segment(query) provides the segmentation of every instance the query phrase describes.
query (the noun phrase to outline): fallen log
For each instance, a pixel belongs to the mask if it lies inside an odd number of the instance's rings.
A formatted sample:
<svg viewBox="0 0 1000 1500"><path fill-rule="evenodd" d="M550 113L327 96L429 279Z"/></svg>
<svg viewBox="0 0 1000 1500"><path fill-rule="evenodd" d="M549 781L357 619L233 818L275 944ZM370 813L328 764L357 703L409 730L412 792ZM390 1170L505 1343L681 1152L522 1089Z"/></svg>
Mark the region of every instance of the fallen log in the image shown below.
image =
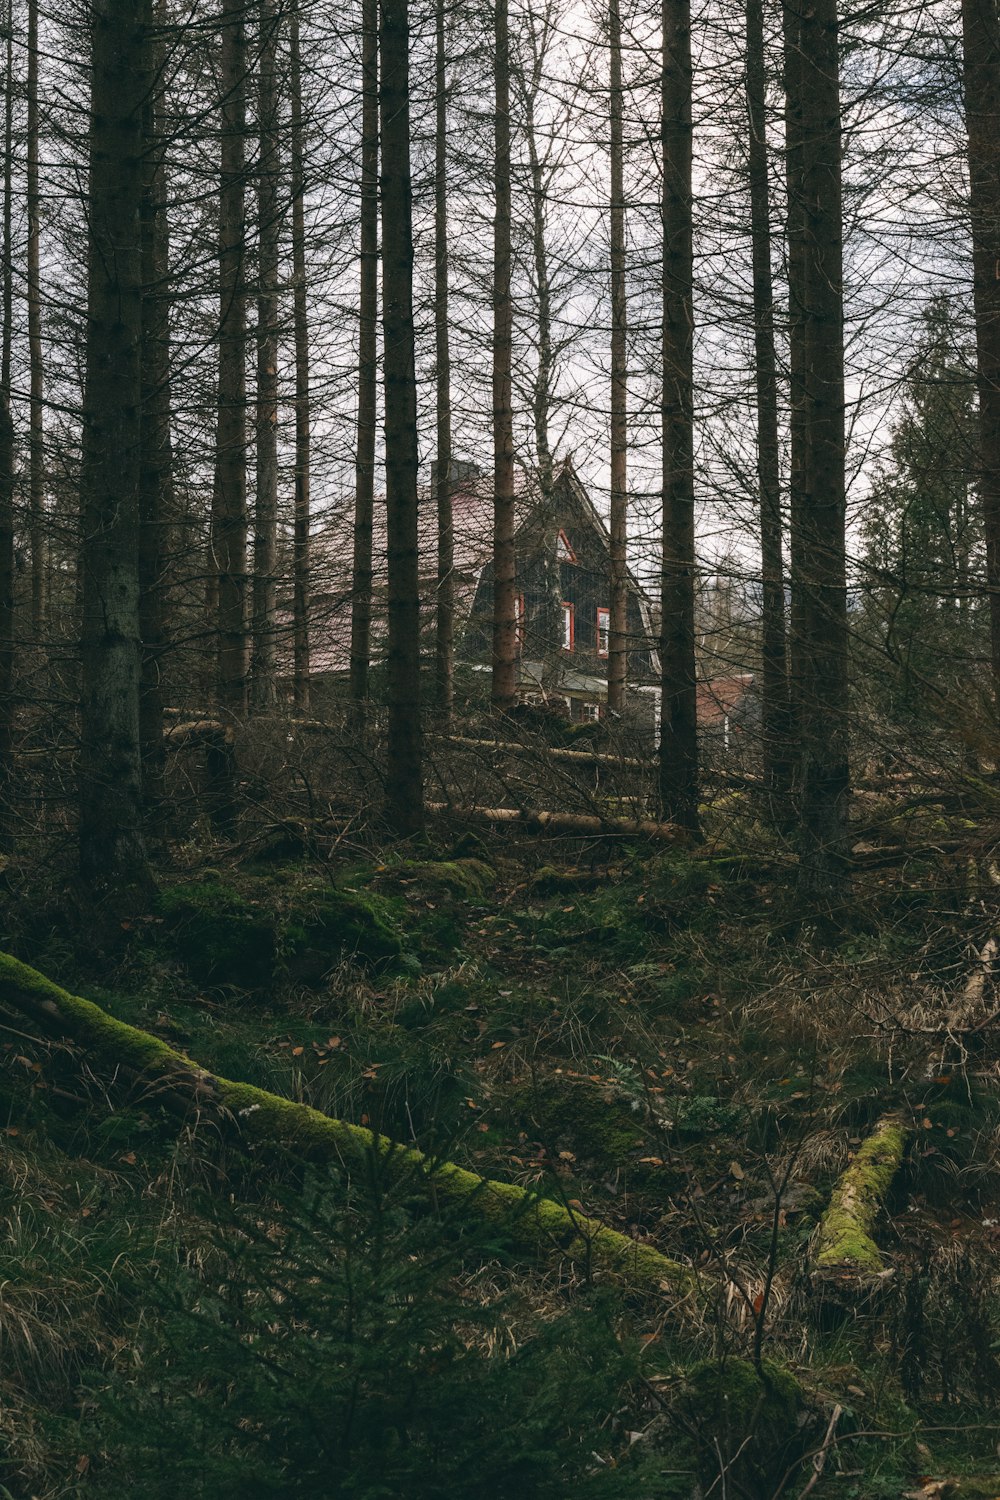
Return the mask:
<svg viewBox="0 0 1000 1500"><path fill-rule="evenodd" d="M685 831L674 825L650 820L514 808L493 808L474 806L454 806L442 803L428 803L427 810L431 815L452 817L464 822L476 822L499 826L514 825L532 832L540 832L604 836L609 835L673 841L683 840L686 836Z"/></svg>
<svg viewBox="0 0 1000 1500"><path fill-rule="evenodd" d="M886 1267L873 1233L904 1155L910 1132L899 1116L888 1115L879 1120L835 1185L829 1204L814 1234L811 1258L814 1288L826 1293L853 1295L857 1290L873 1286L886 1275Z"/></svg>
<svg viewBox="0 0 1000 1500"><path fill-rule="evenodd" d="M501 741L463 736L438 734L429 736L432 741L475 750L486 750L505 755L526 755L563 763L583 766L634 769L651 772L656 766L656 761L622 756L590 750L576 750L565 747Z"/></svg>
<svg viewBox="0 0 1000 1500"><path fill-rule="evenodd" d="M190 721L177 721L168 724L164 731L164 739L168 746L175 749L194 743L204 744L211 743L231 743L233 739L233 729L219 721L210 719L201 719Z"/></svg>
<svg viewBox="0 0 1000 1500"><path fill-rule="evenodd" d="M155 1036L115 1019L91 1001L68 993L25 964L0 953L0 1002L27 1017L48 1035L70 1039L85 1050L91 1063L117 1076L130 1075L170 1111L184 1118L206 1118L245 1148L281 1149L315 1162L332 1161L363 1169L373 1154L412 1172L414 1181L432 1202L459 1204L500 1233L510 1248L531 1254L546 1253L587 1268L615 1274L649 1292L666 1292L680 1302L692 1297L697 1278L689 1268L571 1208L513 1185L483 1178L452 1163L434 1161L415 1148L402 1146L365 1128L338 1119L256 1087L214 1075Z"/></svg>

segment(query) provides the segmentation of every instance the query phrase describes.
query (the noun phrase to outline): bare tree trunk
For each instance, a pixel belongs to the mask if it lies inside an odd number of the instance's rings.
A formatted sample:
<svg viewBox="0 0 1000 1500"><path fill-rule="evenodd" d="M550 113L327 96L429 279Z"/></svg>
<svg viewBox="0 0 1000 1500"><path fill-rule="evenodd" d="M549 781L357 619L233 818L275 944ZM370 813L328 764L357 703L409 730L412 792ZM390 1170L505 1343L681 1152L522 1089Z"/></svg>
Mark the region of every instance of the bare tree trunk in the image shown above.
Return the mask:
<svg viewBox="0 0 1000 1500"><path fill-rule="evenodd" d="M258 0L259 43L258 108L259 158L257 194L259 248L256 355L256 456L250 679L250 700L255 709L270 709L276 702L276 649L275 626L277 571L278 466L277 426L278 416L278 376L277 372L279 303L278 291L281 214L279 202L280 180L279 110L276 71L278 21L273 0Z"/></svg>
<svg viewBox="0 0 1000 1500"><path fill-rule="evenodd" d="M552 330L551 286L547 253L545 216L546 198L543 164L539 153L535 119L535 104L541 83L541 60L533 30L531 37L534 52L532 77L524 89L525 114L524 119L526 143L528 148L532 211L531 228L537 303L535 310L537 333L537 355L532 404L536 459L540 489L545 503L550 501L553 488L553 459L550 440L549 425L554 360Z"/></svg>
<svg viewBox="0 0 1000 1500"><path fill-rule="evenodd" d="M693 411L692 69L689 0L663 0L662 143L663 181L662 359L663 363L662 411L663 535L661 594L661 713L659 782L662 813L666 819L692 831L698 830L698 763L694 613L695 589Z"/></svg>
<svg viewBox="0 0 1000 1500"><path fill-rule="evenodd" d="M14 546L14 429L10 411L9 390L4 386L0 391L0 852L9 853L13 848L14 730L15 699L14 694L14 583L15 569Z"/></svg>
<svg viewBox="0 0 1000 1500"><path fill-rule="evenodd" d="M527 28L527 38L531 51L531 76L521 67L513 75L521 94L524 135L527 148L531 195L531 249L535 286L536 361L531 402L537 479L541 501L545 597L540 610L536 599L534 625L540 640L558 640L562 625L562 571L558 553L559 519L554 500L554 467L549 424L553 392L554 357L551 278L546 233L546 183L545 160L539 149L535 112L543 81L544 52L548 44L549 11L545 11L539 19L542 30L541 41L533 18ZM542 690L556 686L562 668L558 652L547 651L543 659Z"/></svg>
<svg viewBox="0 0 1000 1500"><path fill-rule="evenodd" d="M10 406L11 384L13 296L12 229L13 189L12 181L14 80L13 75L13 0L8 0L3 17L7 28L5 55L4 111L3 226L2 351L0 355L0 852L9 853L13 845L12 799L13 795L14 689L14 589L15 567L14 542L14 432Z"/></svg>
<svg viewBox="0 0 1000 1500"><path fill-rule="evenodd" d="M28 512L31 565L31 627L35 643L41 640L44 628L46 569L44 526L45 457L44 452L44 372L41 329L39 139L38 83L39 79L38 0L28 0L27 79L27 293L29 360L29 502Z"/></svg>
<svg viewBox="0 0 1000 1500"><path fill-rule="evenodd" d="M386 790L388 820L399 834L407 836L423 827L424 815L420 705L420 608L418 554L418 464L413 293L412 189L410 163L408 0L381 0L379 88L382 158L381 166L383 323L388 581L388 676L389 698L388 759Z"/></svg>
<svg viewBox="0 0 1000 1500"><path fill-rule="evenodd" d="M174 512L172 466L169 301L169 230L166 205L166 175L163 153L161 73L165 58L163 38L154 31L153 0L143 0L142 13L147 30L148 75L153 83L143 108L144 157L141 229L143 286L141 364L142 391L139 508L139 560L141 659L141 683L139 717L144 803L149 831L159 827L164 803L164 730L162 670L167 643L166 598L167 543ZM163 0L156 0L155 24L162 28L165 8Z"/></svg>
<svg viewBox="0 0 1000 1500"><path fill-rule="evenodd" d="M378 0L364 0L362 15L362 106L358 392L350 669L350 696L358 711L362 711L369 697L373 591L373 520L377 401L378 229Z"/></svg>
<svg viewBox="0 0 1000 1500"><path fill-rule="evenodd" d="M803 101L798 16L792 4L783 1L782 10L785 111L785 150L786 224L785 243L788 310L789 366L789 543L791 580L801 574L801 507L794 498L804 493L807 438L805 390L805 350L807 265L806 242L803 215ZM791 643L802 637L802 602L799 589L791 588L788 637L786 644L789 708L789 740L793 794L797 802L801 761L799 753L797 659Z"/></svg>
<svg viewBox="0 0 1000 1500"><path fill-rule="evenodd" d="M978 482L985 535L994 700L1000 714L1000 280L996 269L1000 266L1000 25L993 0L962 0L964 83L970 186L970 215L973 245L973 282L977 359L979 475Z"/></svg>
<svg viewBox="0 0 1000 1500"><path fill-rule="evenodd" d="M507 0L494 0L495 46L495 134L494 179L495 183L493 300L494 310L492 391L494 442L494 606L492 660L492 703L496 710L508 711L517 703L517 656L515 590L515 519L512 387L511 206L510 61Z"/></svg>
<svg viewBox="0 0 1000 1500"><path fill-rule="evenodd" d="M450 373L448 199L447 186L447 133L448 111L445 0L436 0L435 22L436 36L435 84L436 88L435 150L435 341L436 363L436 437L435 500L437 516L436 656L435 660L436 706L443 723L452 717L454 694L454 537L452 506L452 427Z"/></svg>
<svg viewBox="0 0 1000 1500"><path fill-rule="evenodd" d="M627 323L623 131L622 32L619 0L609 0L610 97L610 250L611 300L610 523L610 581L607 700L609 712L620 714L624 710L628 660L627 623L628 581L627 548L627 454L628 434L627 411Z"/></svg>
<svg viewBox="0 0 1000 1500"><path fill-rule="evenodd" d="M763 773L771 817L782 823L787 818L790 784L789 706L786 653L777 378L774 321L774 299L771 260L771 222L766 129L766 75L763 32L763 0L746 0L746 90L748 125L748 173L750 194L757 436L757 467L762 578L761 636Z"/></svg>
<svg viewBox="0 0 1000 1500"><path fill-rule="evenodd" d="M247 547L246 310L245 136L246 132L246 49L244 0L222 0L220 49L221 109L221 157L219 239L220 297L218 396L214 494L214 542L218 579L218 696L220 705L231 713L242 714L246 706L247 643L246 620Z"/></svg>
<svg viewBox="0 0 1000 1500"><path fill-rule="evenodd" d="M308 323L304 201L305 191L303 105L298 0L291 13L290 38L291 86L291 152L293 275L293 313L295 360L295 440L293 568L293 697L296 708L308 708L310 695L309 622L310 514L310 401Z"/></svg>
<svg viewBox="0 0 1000 1500"><path fill-rule="evenodd" d="M13 334L13 203L14 97L13 0L7 0L3 17L6 30L4 104L3 221L3 239L2 350L0 354L0 387L10 402Z"/></svg>
<svg viewBox="0 0 1000 1500"><path fill-rule="evenodd" d="M793 433L801 452L792 456L792 622L791 659L799 759L798 786L801 828L799 887L808 896L836 900L847 883L849 793L846 563L845 558L845 457L842 284L841 132L836 0L786 0L786 80L789 121L789 248L793 397L799 408Z"/></svg>
<svg viewBox="0 0 1000 1500"><path fill-rule="evenodd" d="M146 885L149 878L142 832L139 727L140 662L138 544L141 435L142 254L140 229L143 194L143 107L149 87L144 29L134 0L91 0L92 74L88 211L88 309L81 479L83 526L83 593L79 851L81 874L92 887L115 894Z"/></svg>

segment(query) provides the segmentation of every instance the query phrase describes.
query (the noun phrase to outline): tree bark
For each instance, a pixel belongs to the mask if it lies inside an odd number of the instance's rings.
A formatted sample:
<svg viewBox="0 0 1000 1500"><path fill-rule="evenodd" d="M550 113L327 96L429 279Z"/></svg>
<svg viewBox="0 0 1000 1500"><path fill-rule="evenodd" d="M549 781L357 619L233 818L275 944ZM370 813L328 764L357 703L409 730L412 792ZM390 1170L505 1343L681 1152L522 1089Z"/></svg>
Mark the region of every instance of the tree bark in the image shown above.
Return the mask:
<svg viewBox="0 0 1000 1500"><path fill-rule="evenodd" d="M364 0L362 15L362 105L358 391L350 665L350 695L357 712L362 715L369 696L373 594L373 525L377 399L378 229L378 0Z"/></svg>
<svg viewBox="0 0 1000 1500"><path fill-rule="evenodd" d="M386 799L388 820L403 837L418 831L424 822L420 696L420 619L417 485L418 469L413 288L412 186L410 165L408 0L381 0L379 90L382 156L381 165L383 322L388 580L388 668L389 712Z"/></svg>
<svg viewBox="0 0 1000 1500"><path fill-rule="evenodd" d="M79 851L82 877L95 889L113 894L148 884L148 873L142 832L139 733L140 648L138 549L142 387L140 353L142 317L143 106L149 89L145 32L134 0L91 0L92 67L88 217L88 302L81 480L83 526L82 559L81 722Z"/></svg>
<svg viewBox="0 0 1000 1500"><path fill-rule="evenodd" d="M1000 715L1000 276L1000 23L993 0L962 0L963 68L970 190L970 214L973 256L973 286L979 406L978 441L978 483L985 538L991 646L992 685L996 709Z"/></svg>
<svg viewBox="0 0 1000 1500"><path fill-rule="evenodd" d="M162 73L165 57L162 29L165 8L162 0L149 0L143 0L141 11L147 30L148 70L151 86L143 107L143 193L141 218L143 290L141 364L142 393L139 513L139 561L141 657L140 734L144 804L149 831L159 828L164 804L164 727L162 674L167 644L166 597L167 544L174 512L172 465L169 300L169 234L162 122Z"/></svg>
<svg viewBox="0 0 1000 1500"><path fill-rule="evenodd" d="M777 369L775 343L770 200L766 127L766 73L763 31L763 0L746 0L746 93L748 124L747 160L750 198L757 434L757 470L762 578L761 629L763 774L770 815L778 824L787 821L791 774L781 504Z"/></svg>
<svg viewBox="0 0 1000 1500"><path fill-rule="evenodd" d="M276 74L278 27L274 0L259 0L258 124L259 156L257 191L258 235L258 277L256 355L256 457L249 697L254 709L272 709L277 697L275 624L277 577L278 465L277 421L278 411L279 258L281 225L280 186L279 104Z"/></svg>
<svg viewBox="0 0 1000 1500"><path fill-rule="evenodd" d="M610 713L622 714L625 704L628 660L627 621L628 583L627 546L627 485L628 403L626 265L623 122L622 39L620 0L609 0L610 116L610 262L611 302L610 517L610 581L607 702Z"/></svg>
<svg viewBox="0 0 1000 1500"><path fill-rule="evenodd" d="M436 47L435 70L436 103L435 120L435 342L436 364L436 440L435 499L437 518L436 654L435 659L436 705L441 721L447 723L452 715L454 696L454 539L452 504L452 425L450 372L448 199L447 184L448 155L447 148L448 103L445 0L436 0L435 23Z"/></svg>
<svg viewBox="0 0 1000 1500"><path fill-rule="evenodd" d="M791 659L799 766L800 841L799 887L807 896L837 900L848 882L848 651L845 544L845 457L842 282L841 139L836 0L788 0L786 11L786 86L788 90L790 337L795 417L791 499L793 601Z"/></svg>
<svg viewBox="0 0 1000 1500"><path fill-rule="evenodd" d="M0 353L0 388L10 402L13 330L13 196L14 116L14 56L13 37L14 25L13 0L8 0L4 10L4 22L6 29L4 107L3 222L3 238L2 349Z"/></svg>
<svg viewBox="0 0 1000 1500"><path fill-rule="evenodd" d="M247 582L247 500L246 363L247 329L245 188L246 84L245 0L222 0L220 47L221 104L220 109L221 156L219 222L219 260L220 276L218 398L213 506L213 536L218 582L218 700L223 709L238 716L245 711L247 680L246 586Z"/></svg>
<svg viewBox="0 0 1000 1500"><path fill-rule="evenodd" d="M495 189L493 302L494 308L492 389L494 452L494 578L491 704L499 711L509 711L517 702L517 631L515 589L515 521L512 375L513 308L511 294L511 177L510 66L508 0L494 0L495 90L494 185Z"/></svg>
<svg viewBox="0 0 1000 1500"><path fill-rule="evenodd" d="M14 612L14 430L11 416L8 386L0 387L0 853L10 853L13 847L14 733L14 665L15 661Z"/></svg>
<svg viewBox="0 0 1000 1500"><path fill-rule="evenodd" d="M13 794L15 618L14 601L15 562L14 541L14 431L10 405L13 325L13 127L14 103L13 50L13 0L8 0L3 17L7 28L5 56L4 120L2 309L3 323L0 356L0 852L10 853L13 846L12 798Z"/></svg>
<svg viewBox="0 0 1000 1500"><path fill-rule="evenodd" d="M293 312L295 363L295 442L293 566L293 697L296 708L308 709L310 693L309 605L310 571L310 382L304 200L305 196L305 151L299 13L297 0L290 20L292 241L293 255Z"/></svg>
<svg viewBox="0 0 1000 1500"><path fill-rule="evenodd" d="M31 567L31 629L36 644L41 640L44 629L46 570L44 526L45 459L44 448L44 371L41 326L40 251L39 125L38 93L39 79L39 0L28 0L27 73L26 83L27 101L27 299L29 356L29 499L28 512Z"/></svg>
<svg viewBox="0 0 1000 1500"><path fill-rule="evenodd" d="M698 764L694 612L695 571L693 439L693 357L692 90L690 0L662 0L662 214L663 236L662 293L662 464L663 520L661 594L661 713L659 775L661 811L664 818L694 832L698 830Z"/></svg>
<svg viewBox="0 0 1000 1500"><path fill-rule="evenodd" d="M544 504L548 508L553 489L553 460L549 427L554 361L552 326L552 300L546 237L545 211L547 198L544 165L539 149L535 118L535 106L542 83L542 56L533 27L529 31L533 55L531 79L523 79L525 142L527 146L531 188L531 236L536 294L537 359L532 396L532 410L538 478Z"/></svg>

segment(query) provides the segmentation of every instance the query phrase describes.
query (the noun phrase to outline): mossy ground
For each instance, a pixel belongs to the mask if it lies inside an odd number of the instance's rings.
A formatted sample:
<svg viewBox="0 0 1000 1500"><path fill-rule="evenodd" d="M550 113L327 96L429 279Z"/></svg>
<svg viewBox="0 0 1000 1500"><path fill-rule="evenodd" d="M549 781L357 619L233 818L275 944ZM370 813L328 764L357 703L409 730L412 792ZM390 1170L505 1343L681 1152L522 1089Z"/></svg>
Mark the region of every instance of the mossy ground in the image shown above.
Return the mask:
<svg viewBox="0 0 1000 1500"><path fill-rule="evenodd" d="M666 1469L694 1467L649 1494L688 1495L706 1449L691 1457L693 1397L711 1428L715 1370L753 1370L754 1346L798 1381L795 1431L814 1443L835 1403L842 1406L839 1449L813 1492L872 1500L914 1487L921 1474L959 1472L954 1427L962 1430L966 1470L985 1473L996 1442L998 1308L994 1273L1000 1198L991 1043L983 1037L973 1078L927 1073L924 1042L885 1019L955 989L971 946L960 901L946 883L881 875L855 896L865 923L811 932L773 878L744 860L701 860L644 851L512 848L500 842L464 858L434 850L330 868L300 862L221 870L190 865L163 879L156 908L135 915L110 962L94 965L65 932L47 944L8 913L8 929L23 958L215 1072L305 1103L496 1180L532 1187L691 1266L703 1286L699 1312L671 1321L658 1299L624 1295L616 1315L642 1352L642 1376L615 1422ZM77 1051L35 1042L11 1015L0 1084L8 1168L6 1285L33 1287L17 1368L16 1424L0 1479L14 1495L88 1494L88 1468L78 1474L81 1372L108 1371L127 1356L131 1311L110 1265L142 1264L164 1235L187 1262L200 1265L207 1233L190 1206L195 1183L248 1199L266 1198L274 1166L248 1165L197 1127L182 1132L154 1101L88 1069ZM895 1110L914 1132L894 1202L869 1227L880 1260L894 1272L894 1294L833 1327L813 1318L804 1268L815 1227L836 1182L881 1116ZM516 1284L572 1301L588 1274L580 1265L553 1284L521 1264ZM64 1248L40 1281L37 1272L42 1203ZM480 1244L466 1271L487 1301L496 1264ZM56 1331L44 1354L28 1314ZM84 1308L95 1276L107 1291Z"/></svg>

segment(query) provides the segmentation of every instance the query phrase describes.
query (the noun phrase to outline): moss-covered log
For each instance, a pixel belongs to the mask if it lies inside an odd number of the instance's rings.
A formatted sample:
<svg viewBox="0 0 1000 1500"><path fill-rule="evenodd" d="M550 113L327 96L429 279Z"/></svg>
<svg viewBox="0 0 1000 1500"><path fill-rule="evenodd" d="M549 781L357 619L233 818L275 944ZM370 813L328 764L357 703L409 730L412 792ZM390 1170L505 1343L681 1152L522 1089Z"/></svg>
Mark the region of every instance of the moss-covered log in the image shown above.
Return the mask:
<svg viewBox="0 0 1000 1500"><path fill-rule="evenodd" d="M66 1037L85 1049L92 1066L137 1077L170 1109L179 1114L206 1116L244 1145L289 1150L299 1159L337 1161L356 1168L366 1165L373 1152L413 1171L414 1179L433 1201L463 1205L472 1216L487 1220L509 1248L532 1254L550 1254L596 1270L617 1274L648 1291L662 1291L679 1300L691 1296L696 1286L692 1270L578 1212L511 1184L487 1180L452 1163L433 1161L418 1151L259 1088L214 1075L152 1035L113 1018L94 1003L64 991L36 971L9 956L0 954L0 1004L13 1008L50 1035Z"/></svg>
<svg viewBox="0 0 1000 1500"><path fill-rule="evenodd" d="M835 1186L829 1205L818 1226L813 1244L813 1267L820 1277L836 1281L879 1276L885 1269L882 1255L874 1237L875 1225L904 1156L908 1135L907 1128L897 1116L886 1116L879 1121Z"/></svg>

